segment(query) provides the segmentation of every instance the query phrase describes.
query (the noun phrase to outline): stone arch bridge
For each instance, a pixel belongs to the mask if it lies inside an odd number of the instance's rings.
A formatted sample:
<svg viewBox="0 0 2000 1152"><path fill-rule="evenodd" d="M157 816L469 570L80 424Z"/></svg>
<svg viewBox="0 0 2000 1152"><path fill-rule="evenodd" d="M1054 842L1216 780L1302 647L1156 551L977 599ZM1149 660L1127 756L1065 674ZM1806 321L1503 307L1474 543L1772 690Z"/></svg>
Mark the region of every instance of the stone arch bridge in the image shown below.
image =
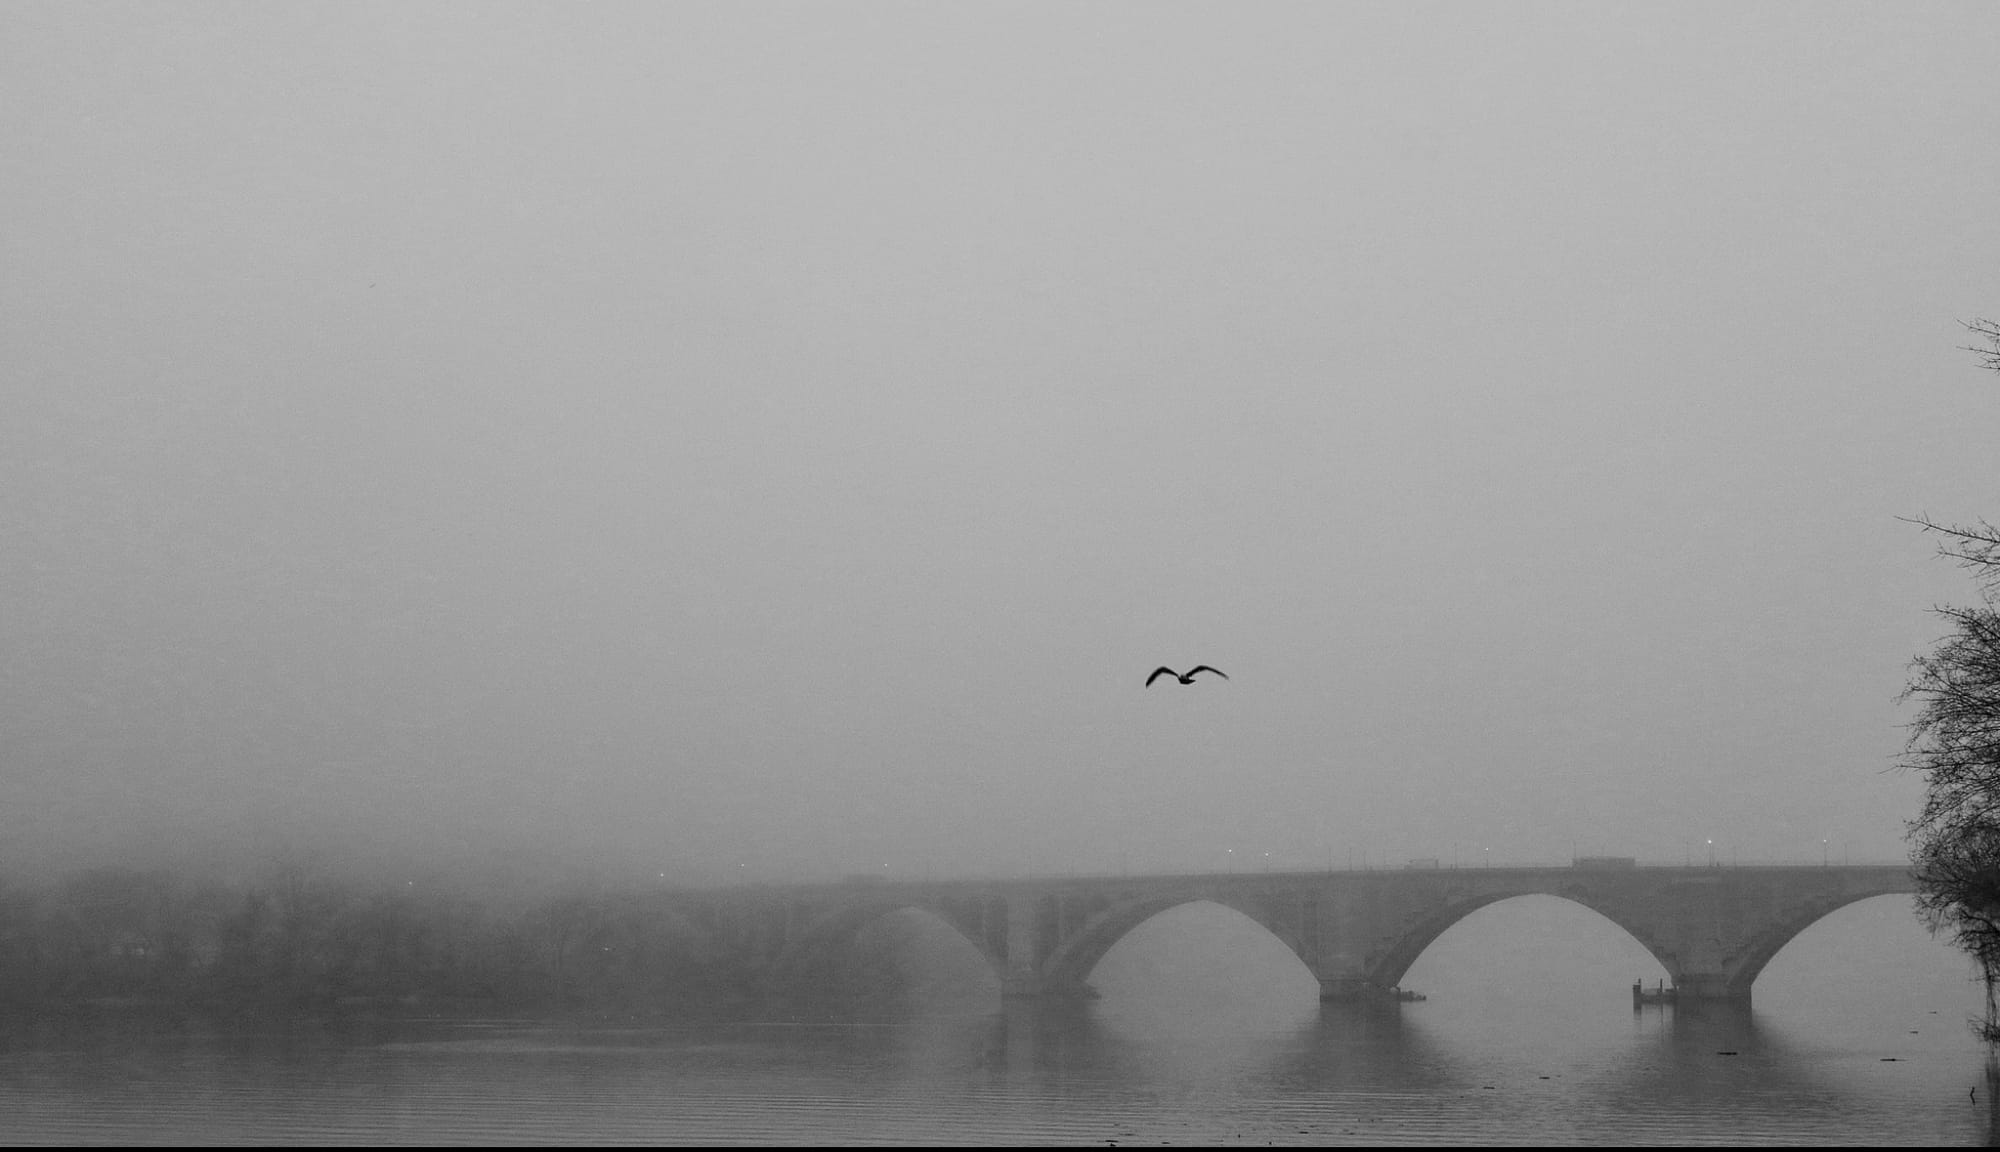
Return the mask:
<svg viewBox="0 0 2000 1152"><path fill-rule="evenodd" d="M1515 896L1545 894L1581 903L1625 930L1651 953L1671 976L1680 998L1748 1002L1758 972L1786 943L1823 915L1868 897L1916 890L1907 865L1604 867L1573 866L1061 878L929 882L865 881L831 884L684 890L667 897L679 913L721 930L743 962L777 992L847 946L857 931L879 916L914 907L955 927L987 959L1009 997L1082 996L1091 968L1127 933L1160 911L1206 900L1239 911L1281 940L1318 977L1323 1001L1357 1000L1394 988L1425 948L1460 919L1486 905Z"/></svg>

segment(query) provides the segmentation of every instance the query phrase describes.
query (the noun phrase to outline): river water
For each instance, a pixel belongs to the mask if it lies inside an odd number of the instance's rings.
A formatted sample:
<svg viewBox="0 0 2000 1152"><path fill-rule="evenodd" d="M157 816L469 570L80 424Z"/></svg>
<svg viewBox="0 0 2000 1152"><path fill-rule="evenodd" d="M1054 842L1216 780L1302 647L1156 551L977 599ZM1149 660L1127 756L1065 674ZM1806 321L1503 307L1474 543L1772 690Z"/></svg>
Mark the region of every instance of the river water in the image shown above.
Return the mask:
<svg viewBox="0 0 2000 1152"><path fill-rule="evenodd" d="M1311 977L1263 931L1224 908L1196 904L1156 917L1111 952L1092 977L1103 999L1068 1011L1001 1002L983 971L968 977L947 949L928 987L894 1009L785 1009L701 1022L483 1020L313 1023L226 1030L105 1015L85 1024L13 1024L0 1033L0 1143L1059 1144L1988 1144L1996 1127L1983 1050L1965 1027L1981 1003L1964 959L1925 934L1902 897L1864 901L1821 921L1779 955L1758 981L1754 1011L1631 1008L1631 982L1662 974L1638 945L1595 914L1551 897L1527 897L1487 907L1440 938L1407 977L1423 1003L1322 1009Z"/></svg>

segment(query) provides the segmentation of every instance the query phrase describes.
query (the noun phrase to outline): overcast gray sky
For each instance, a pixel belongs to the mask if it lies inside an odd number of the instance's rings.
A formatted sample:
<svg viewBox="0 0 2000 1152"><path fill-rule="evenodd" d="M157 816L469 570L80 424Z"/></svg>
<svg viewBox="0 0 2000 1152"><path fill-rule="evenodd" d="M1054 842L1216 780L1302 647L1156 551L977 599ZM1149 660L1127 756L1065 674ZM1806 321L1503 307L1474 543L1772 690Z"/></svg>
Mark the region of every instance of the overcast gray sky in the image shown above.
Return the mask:
<svg viewBox="0 0 2000 1152"><path fill-rule="evenodd" d="M2000 315L2000 21L1989 3L1749 4L332 5L8 3L0 25L0 859L78 859L144 845L401 845L461 857L523 843L700 878L1190 868L1614 854L1769 859L1897 859L1922 781L1898 772L1906 662L1943 630L1928 609L1974 589L1903 516L2000 517L2000 379L1979 370L1961 321ZM1152 667L1200 662L1232 678L1140 687Z"/></svg>

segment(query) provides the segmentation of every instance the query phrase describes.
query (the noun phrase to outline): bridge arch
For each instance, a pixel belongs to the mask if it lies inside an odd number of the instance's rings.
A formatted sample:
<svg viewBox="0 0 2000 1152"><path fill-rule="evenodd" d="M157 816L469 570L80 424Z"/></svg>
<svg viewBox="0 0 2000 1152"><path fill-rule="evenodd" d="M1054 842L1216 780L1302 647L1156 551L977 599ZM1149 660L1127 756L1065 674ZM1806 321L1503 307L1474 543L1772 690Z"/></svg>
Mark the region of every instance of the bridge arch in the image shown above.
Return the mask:
<svg viewBox="0 0 2000 1152"><path fill-rule="evenodd" d="M1255 923L1278 940L1311 972L1313 967L1303 943L1291 926L1283 923L1252 900L1237 899L1207 890L1153 895L1119 902L1097 913L1053 950L1042 966L1042 984L1050 990L1073 991L1084 988L1091 972L1118 942L1141 925L1174 908L1205 902L1234 911Z"/></svg>
<svg viewBox="0 0 2000 1152"><path fill-rule="evenodd" d="M1585 908L1612 924L1642 946L1664 968L1673 973L1675 957L1641 925L1634 924L1581 884L1525 885L1516 890L1485 891L1455 899L1436 908L1398 936L1381 957L1369 965L1367 975L1369 983L1384 989L1399 986L1408 970L1438 938L1467 917L1485 907L1524 896L1550 896Z"/></svg>
<svg viewBox="0 0 2000 1152"><path fill-rule="evenodd" d="M935 903L930 901L889 898L845 903L812 919L789 938L771 966L773 977L782 985L832 963L851 948L856 937L870 924L903 911L922 912L947 926L979 954L996 980L1003 980L1006 974L1004 903L997 908L998 928L994 924L996 911L988 901Z"/></svg>
<svg viewBox="0 0 2000 1152"><path fill-rule="evenodd" d="M1914 891L1910 885L1883 885L1874 890L1864 888L1804 904L1751 937L1744 950L1730 966L1725 986L1730 999L1748 999L1756 978L1785 946L1815 923L1841 908L1866 900L1888 895L1907 895Z"/></svg>

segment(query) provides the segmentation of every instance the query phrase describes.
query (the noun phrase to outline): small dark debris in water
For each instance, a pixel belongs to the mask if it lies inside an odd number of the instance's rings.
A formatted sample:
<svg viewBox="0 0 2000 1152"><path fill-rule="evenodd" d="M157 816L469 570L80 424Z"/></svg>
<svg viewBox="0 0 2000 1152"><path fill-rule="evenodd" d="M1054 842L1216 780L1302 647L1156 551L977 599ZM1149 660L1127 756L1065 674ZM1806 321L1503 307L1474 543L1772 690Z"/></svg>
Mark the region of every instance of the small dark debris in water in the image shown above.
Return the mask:
<svg viewBox="0 0 2000 1152"><path fill-rule="evenodd" d="M1718 1050L1716 1054L1720 1056L1735 1056L1739 1054L1737 1050Z"/></svg>
<svg viewBox="0 0 2000 1152"><path fill-rule="evenodd" d="M1482 1086L1483 1090L1495 1090L1495 1086L1490 1085Z"/></svg>
<svg viewBox="0 0 2000 1152"><path fill-rule="evenodd" d="M1547 1080L1551 1078L1550 1076L1544 1075L1537 1077L1542 1080Z"/></svg>
<svg viewBox="0 0 2000 1152"><path fill-rule="evenodd" d="M1910 1034L1914 1035L1919 1034L1919 1030L1910 1030Z"/></svg>

